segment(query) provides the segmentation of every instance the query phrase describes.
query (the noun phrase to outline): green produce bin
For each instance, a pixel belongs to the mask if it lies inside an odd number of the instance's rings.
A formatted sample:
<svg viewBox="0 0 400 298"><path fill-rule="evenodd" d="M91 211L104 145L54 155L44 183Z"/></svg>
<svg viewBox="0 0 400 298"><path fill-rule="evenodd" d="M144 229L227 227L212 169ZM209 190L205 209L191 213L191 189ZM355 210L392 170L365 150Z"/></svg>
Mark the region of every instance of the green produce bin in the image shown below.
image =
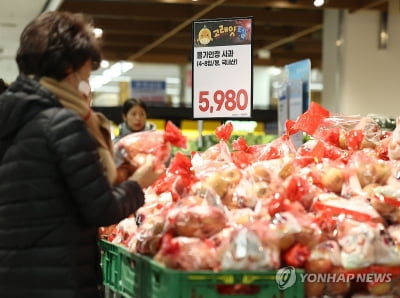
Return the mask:
<svg viewBox="0 0 400 298"><path fill-rule="evenodd" d="M142 278L143 278L142 271L142 257L138 254L134 254L130 252L126 249L122 247L120 250L121 255L120 256L121 263L120 270L120 289L119 293L125 297L130 298L140 298L144 297L142 291L143 293Z"/></svg>
<svg viewBox="0 0 400 298"><path fill-rule="evenodd" d="M101 251L101 264L103 276L103 284L109 288L116 292L120 292L121 268L120 270L121 264L121 257L120 248L110 242L103 240L101 240L99 244Z"/></svg>
<svg viewBox="0 0 400 298"><path fill-rule="evenodd" d="M207 271L187 271L168 269L151 258L138 254L133 254L121 245L116 245L102 239L99 244L102 251L102 267L104 278L103 284L122 296L128 298L304 298L305 289L300 277L303 271L298 269L294 270L294 282L288 287L282 290L277 286L277 270L259 271L231 270L217 272Z"/></svg>
<svg viewBox="0 0 400 298"><path fill-rule="evenodd" d="M150 258L143 257L142 268L142 276L141 298L164 298L168 297L179 298L250 298L304 298L304 285L301 281L302 270L295 270L296 280L294 284L284 290L280 290L276 281L276 270L264 271L255 271L233 270L217 272L207 271L185 271L169 269L163 266Z"/></svg>
<svg viewBox="0 0 400 298"><path fill-rule="evenodd" d="M101 251L101 264L103 275L103 284L122 297L131 298L140 298L143 296L139 293L141 290L141 266L142 258L140 255L129 252L124 246L115 244L105 240L100 240L99 244Z"/></svg>

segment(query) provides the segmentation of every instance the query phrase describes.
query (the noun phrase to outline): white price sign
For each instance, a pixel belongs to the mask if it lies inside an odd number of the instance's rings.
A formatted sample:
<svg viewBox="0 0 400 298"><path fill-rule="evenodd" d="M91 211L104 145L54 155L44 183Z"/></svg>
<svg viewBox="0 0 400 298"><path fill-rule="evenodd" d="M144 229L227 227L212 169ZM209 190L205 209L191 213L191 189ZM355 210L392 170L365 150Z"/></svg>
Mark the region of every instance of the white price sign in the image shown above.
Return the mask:
<svg viewBox="0 0 400 298"><path fill-rule="evenodd" d="M252 21L251 17L246 19L224 19L200 21L193 23L193 32L194 39L192 72L193 78L192 85L193 119L219 118L250 118L252 109L252 45L251 43Z"/></svg>

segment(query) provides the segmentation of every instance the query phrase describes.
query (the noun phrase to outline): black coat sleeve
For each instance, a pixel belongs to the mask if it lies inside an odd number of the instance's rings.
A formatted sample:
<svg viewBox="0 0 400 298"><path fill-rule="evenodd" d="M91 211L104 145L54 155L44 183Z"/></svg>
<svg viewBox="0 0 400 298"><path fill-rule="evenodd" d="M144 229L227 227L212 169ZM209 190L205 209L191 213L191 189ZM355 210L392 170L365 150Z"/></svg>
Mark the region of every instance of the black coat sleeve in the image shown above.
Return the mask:
<svg viewBox="0 0 400 298"><path fill-rule="evenodd" d="M100 227L116 223L133 213L144 204L144 194L139 184L133 181L126 181L117 186L112 187L104 174L97 150L97 145L95 140L88 131L83 121L74 113L68 110L62 109L53 116L48 127L49 145L54 152L54 157L65 183L65 185L79 213L87 225Z"/></svg>

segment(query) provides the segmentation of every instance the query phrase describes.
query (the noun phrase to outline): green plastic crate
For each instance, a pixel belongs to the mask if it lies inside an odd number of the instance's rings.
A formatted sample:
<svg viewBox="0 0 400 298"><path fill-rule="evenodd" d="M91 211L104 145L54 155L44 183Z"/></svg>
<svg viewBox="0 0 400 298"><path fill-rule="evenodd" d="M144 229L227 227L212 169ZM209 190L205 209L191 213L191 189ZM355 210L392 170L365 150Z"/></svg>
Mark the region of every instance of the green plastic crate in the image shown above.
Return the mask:
<svg viewBox="0 0 400 298"><path fill-rule="evenodd" d="M304 298L304 285L301 281L302 270L295 269L296 283L284 290L280 290L276 281L276 271L248 271L232 270L219 272L205 271L186 271L169 269L148 257L130 252L124 247L101 239L100 246L102 253L102 259L101 263L104 277L103 283L117 293L127 298L234 298Z"/></svg>
<svg viewBox="0 0 400 298"><path fill-rule="evenodd" d="M253 271L233 270L217 272L205 271L183 271L166 268L150 258L143 257L142 268L142 282L140 290L140 298L164 298L168 297L179 298L221 298L225 297L236 298L305 298L304 283L301 282L301 275L304 271L296 269L294 272L296 276L295 283L291 286L284 290L280 290L276 281L276 275L277 271L273 270L269 271Z"/></svg>
<svg viewBox="0 0 400 298"><path fill-rule="evenodd" d="M103 284L108 287L116 293L127 298L142 298L142 282L141 278L142 278L141 270L143 261L140 255L131 253L124 246L115 244L105 240L100 240L100 247L102 255L101 260L101 265L103 273Z"/></svg>
<svg viewBox="0 0 400 298"><path fill-rule="evenodd" d="M120 292L121 268L121 257L120 248L114 244L104 240L100 240L99 244L101 251L101 266L103 274L103 284L111 289L116 292Z"/></svg>
<svg viewBox="0 0 400 298"><path fill-rule="evenodd" d="M125 297L130 298L142 298L142 292L141 288L142 280L142 263L143 261L141 256L137 254L133 254L123 247L120 248L121 265L120 270L121 270L120 279L120 288L119 293Z"/></svg>

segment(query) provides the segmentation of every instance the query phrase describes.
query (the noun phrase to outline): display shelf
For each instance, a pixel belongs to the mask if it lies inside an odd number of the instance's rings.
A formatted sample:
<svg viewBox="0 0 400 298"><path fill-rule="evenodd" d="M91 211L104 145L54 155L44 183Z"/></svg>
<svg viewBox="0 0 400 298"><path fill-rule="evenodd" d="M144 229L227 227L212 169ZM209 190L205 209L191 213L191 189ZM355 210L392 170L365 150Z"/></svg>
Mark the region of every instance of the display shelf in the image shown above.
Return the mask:
<svg viewBox="0 0 400 298"><path fill-rule="evenodd" d="M158 119L169 120L179 127L181 126L181 121L186 120L193 120L193 111L191 107L186 107L178 106L180 107L164 106L148 106L148 114L149 118ZM275 107L273 107L266 109L262 109L254 108L251 119L242 119L245 120L249 120L266 123L275 123L277 120L277 111ZM122 122L122 108L119 106L115 106L111 107L93 107L94 110L103 113L104 115L115 123L119 123ZM233 120L233 119L224 119L227 120ZM216 119L209 119L214 121ZM219 119L222 121L223 119ZM234 119L237 120L241 119Z"/></svg>

